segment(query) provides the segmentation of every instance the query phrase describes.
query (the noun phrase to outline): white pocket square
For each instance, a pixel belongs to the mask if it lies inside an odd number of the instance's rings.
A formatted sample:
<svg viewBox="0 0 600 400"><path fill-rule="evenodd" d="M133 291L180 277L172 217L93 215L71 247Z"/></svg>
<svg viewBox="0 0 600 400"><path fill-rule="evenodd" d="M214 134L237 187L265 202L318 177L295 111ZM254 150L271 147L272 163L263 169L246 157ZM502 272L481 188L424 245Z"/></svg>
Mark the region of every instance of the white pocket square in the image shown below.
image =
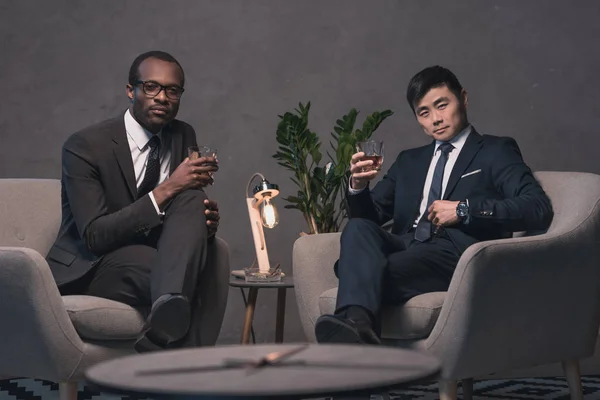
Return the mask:
<svg viewBox="0 0 600 400"><path fill-rule="evenodd" d="M468 176L476 174L481 172L481 169L477 169L479 170L475 170L471 172L465 174L461 176L461 179Z"/></svg>

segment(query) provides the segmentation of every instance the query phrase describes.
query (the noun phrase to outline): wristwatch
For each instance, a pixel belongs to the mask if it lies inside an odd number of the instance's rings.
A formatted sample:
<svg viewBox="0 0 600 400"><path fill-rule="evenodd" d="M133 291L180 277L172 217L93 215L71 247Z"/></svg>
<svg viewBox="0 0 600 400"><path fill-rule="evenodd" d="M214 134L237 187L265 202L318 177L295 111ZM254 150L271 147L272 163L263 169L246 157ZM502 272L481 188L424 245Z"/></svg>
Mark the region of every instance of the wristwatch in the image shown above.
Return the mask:
<svg viewBox="0 0 600 400"><path fill-rule="evenodd" d="M464 221L468 216L469 214L469 208L468 201L460 201L456 208L456 213L459 218Z"/></svg>

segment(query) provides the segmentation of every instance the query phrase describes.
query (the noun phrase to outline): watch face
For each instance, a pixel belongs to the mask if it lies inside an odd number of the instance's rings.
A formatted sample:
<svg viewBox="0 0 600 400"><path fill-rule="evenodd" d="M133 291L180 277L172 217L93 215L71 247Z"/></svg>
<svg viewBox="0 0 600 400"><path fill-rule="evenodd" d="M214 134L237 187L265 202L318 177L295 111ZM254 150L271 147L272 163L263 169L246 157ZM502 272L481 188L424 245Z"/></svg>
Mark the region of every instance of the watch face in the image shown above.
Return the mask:
<svg viewBox="0 0 600 400"><path fill-rule="evenodd" d="M458 204L457 209L457 214L459 217L463 217L467 216L468 212L468 207L466 203L462 202Z"/></svg>

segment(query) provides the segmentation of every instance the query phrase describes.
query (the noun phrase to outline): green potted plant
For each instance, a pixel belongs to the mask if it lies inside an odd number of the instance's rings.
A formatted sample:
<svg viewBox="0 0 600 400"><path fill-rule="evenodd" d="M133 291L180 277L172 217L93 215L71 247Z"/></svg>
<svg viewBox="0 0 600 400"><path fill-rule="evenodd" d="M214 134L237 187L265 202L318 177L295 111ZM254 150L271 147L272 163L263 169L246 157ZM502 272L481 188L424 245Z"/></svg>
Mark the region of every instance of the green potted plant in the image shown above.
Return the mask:
<svg viewBox="0 0 600 400"><path fill-rule="evenodd" d="M337 121L331 134L333 139L330 143L333 155L327 150L328 162L322 165L323 155L321 151L321 142L317 134L309 129L308 124L310 101L305 105L300 102L298 108L280 115L276 133L276 139L279 145L278 150L273 156L279 164L293 173L291 179L298 188L296 195L284 198L288 203L285 208L298 209L304 216L310 234L339 231L343 221L347 216L345 195L348 185L350 160L355 151L357 142L370 139L374 132L384 120L393 114L391 110L378 111L368 115L364 121L361 129L354 129L359 112L354 108Z"/></svg>

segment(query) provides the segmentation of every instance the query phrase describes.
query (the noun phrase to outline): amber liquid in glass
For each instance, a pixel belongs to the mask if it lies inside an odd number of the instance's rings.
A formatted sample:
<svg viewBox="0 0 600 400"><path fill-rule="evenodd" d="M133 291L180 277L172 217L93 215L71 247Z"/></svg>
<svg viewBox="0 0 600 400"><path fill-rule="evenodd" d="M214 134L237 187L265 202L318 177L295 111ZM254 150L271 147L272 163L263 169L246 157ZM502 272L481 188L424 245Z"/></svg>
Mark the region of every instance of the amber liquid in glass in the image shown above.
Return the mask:
<svg viewBox="0 0 600 400"><path fill-rule="evenodd" d="M374 170L380 171L383 161L383 156L377 155L367 155L369 156L364 156L361 161L365 161L370 160L374 163L373 164L369 166L363 167L363 172Z"/></svg>

